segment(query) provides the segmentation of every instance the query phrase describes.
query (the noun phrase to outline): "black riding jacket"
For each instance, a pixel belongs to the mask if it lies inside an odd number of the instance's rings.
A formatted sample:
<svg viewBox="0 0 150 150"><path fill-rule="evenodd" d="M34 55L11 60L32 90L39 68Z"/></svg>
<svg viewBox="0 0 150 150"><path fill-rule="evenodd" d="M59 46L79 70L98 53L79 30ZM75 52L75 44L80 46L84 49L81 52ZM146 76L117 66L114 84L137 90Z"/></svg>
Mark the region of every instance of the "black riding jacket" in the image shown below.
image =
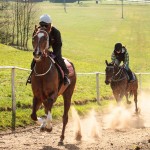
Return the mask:
<svg viewBox="0 0 150 150"><path fill-rule="evenodd" d="M61 38L61 34L59 30L52 26L51 31L49 35L49 47L52 47L54 55L56 55L56 57L61 57L62 56L61 52L62 42Z"/></svg>

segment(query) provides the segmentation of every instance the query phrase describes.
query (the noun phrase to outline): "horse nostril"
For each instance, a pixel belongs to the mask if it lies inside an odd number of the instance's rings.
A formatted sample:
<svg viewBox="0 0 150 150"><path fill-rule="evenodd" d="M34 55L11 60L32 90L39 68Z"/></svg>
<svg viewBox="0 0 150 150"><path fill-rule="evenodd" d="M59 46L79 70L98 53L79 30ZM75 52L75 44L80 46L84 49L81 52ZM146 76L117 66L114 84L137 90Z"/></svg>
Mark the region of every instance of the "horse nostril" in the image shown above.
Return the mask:
<svg viewBox="0 0 150 150"><path fill-rule="evenodd" d="M33 53L33 57L34 56L38 57L42 55L42 52L40 52L34 51Z"/></svg>
<svg viewBox="0 0 150 150"><path fill-rule="evenodd" d="M41 55L43 53L41 52L40 51L38 55Z"/></svg>

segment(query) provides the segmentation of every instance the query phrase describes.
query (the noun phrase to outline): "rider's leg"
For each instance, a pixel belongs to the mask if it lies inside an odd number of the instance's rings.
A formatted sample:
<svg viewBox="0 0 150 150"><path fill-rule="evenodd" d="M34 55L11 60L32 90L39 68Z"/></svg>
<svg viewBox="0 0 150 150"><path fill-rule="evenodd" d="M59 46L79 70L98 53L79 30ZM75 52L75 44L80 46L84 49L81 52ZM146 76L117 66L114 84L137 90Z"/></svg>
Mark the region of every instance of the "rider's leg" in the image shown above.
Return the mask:
<svg viewBox="0 0 150 150"><path fill-rule="evenodd" d="M125 67L125 68L129 77L129 82L135 81L134 80L134 78L132 72L128 66Z"/></svg>
<svg viewBox="0 0 150 150"><path fill-rule="evenodd" d="M61 67L64 72L64 84L70 84L70 79L68 77L69 72L63 59L60 55L60 57L57 56L55 59L55 60Z"/></svg>

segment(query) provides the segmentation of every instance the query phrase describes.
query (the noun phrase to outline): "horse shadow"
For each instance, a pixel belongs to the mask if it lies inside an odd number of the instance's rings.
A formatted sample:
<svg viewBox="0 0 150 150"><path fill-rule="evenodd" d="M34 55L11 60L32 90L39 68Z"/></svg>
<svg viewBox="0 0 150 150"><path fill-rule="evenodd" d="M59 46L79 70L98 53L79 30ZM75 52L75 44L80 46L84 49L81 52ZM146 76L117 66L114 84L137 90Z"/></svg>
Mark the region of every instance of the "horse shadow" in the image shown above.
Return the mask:
<svg viewBox="0 0 150 150"><path fill-rule="evenodd" d="M73 144L67 144L63 146L65 147L63 148L70 150L79 150L80 148ZM55 148L51 146L44 146L43 149L40 150L61 150L59 148Z"/></svg>

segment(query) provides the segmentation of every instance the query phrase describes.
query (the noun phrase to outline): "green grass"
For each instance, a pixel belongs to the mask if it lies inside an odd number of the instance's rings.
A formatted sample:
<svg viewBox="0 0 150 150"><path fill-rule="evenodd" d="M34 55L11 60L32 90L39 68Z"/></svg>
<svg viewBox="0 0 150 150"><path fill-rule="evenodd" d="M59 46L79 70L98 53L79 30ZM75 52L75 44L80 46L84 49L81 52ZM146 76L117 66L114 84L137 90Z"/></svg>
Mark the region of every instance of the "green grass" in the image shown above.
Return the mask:
<svg viewBox="0 0 150 150"><path fill-rule="evenodd" d="M83 5L71 4L67 4L67 13L64 12L63 4L54 4L46 2L37 4L35 9L38 8L37 22L35 24L38 24L38 17L44 13L47 13L51 15L53 20L53 25L57 27L61 32L63 43L62 51L63 55L68 58L74 63L77 73L82 72L105 72L105 60L110 61L110 56L113 50L114 44L119 41L126 45L130 55L130 67L135 72L150 72L150 64L149 66L150 54L149 52L150 44L149 40L150 36L150 5L124 5L124 19L121 18L121 5L97 5L93 3L92 4L83 2ZM30 85L25 85L26 80L30 72L20 70L16 70L15 77L15 84L17 111L17 126L22 126L33 123L30 118L31 109L25 109L26 107L30 107L32 104L32 93ZM32 51L22 51L0 44L0 66L16 66L29 69L32 58ZM72 101L94 100L96 97L96 79L95 75L82 76L78 75L76 86ZM0 71L0 109L9 110L11 107L11 69L6 70L2 69ZM104 84L105 76L100 74L100 89L101 99L109 99L113 96L110 87ZM11 127L11 112L5 111L0 111L0 127ZM86 113L86 111L93 107L97 107L102 110L102 106L98 106L97 103L90 103L89 105L83 106L77 106L76 109L82 114ZM149 89L149 76L145 74L142 78L142 88ZM63 107L56 107L53 112L54 118L59 118L63 111ZM57 100L56 104L63 104L62 96ZM39 115L43 115L43 110L39 110ZM30 39L29 47L32 48ZM105 101L101 101L103 106ZM34 23L32 28L34 29Z"/></svg>

